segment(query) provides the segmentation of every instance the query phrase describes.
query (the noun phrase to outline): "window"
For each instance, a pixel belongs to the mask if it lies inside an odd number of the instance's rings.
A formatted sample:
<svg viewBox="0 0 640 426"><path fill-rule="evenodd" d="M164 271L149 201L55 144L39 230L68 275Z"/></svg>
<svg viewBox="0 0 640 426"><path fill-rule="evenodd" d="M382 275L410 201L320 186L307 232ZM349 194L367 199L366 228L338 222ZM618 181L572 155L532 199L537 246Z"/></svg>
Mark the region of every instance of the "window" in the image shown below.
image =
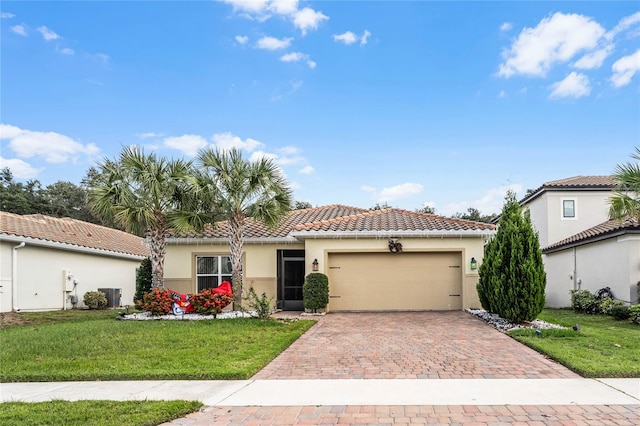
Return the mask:
<svg viewBox="0 0 640 426"><path fill-rule="evenodd" d="M206 289L218 287L223 281L227 281L231 282L232 269L230 256L196 256L196 291L199 292Z"/></svg>
<svg viewBox="0 0 640 426"><path fill-rule="evenodd" d="M575 206L575 200L563 200L563 218L574 218L576 217Z"/></svg>

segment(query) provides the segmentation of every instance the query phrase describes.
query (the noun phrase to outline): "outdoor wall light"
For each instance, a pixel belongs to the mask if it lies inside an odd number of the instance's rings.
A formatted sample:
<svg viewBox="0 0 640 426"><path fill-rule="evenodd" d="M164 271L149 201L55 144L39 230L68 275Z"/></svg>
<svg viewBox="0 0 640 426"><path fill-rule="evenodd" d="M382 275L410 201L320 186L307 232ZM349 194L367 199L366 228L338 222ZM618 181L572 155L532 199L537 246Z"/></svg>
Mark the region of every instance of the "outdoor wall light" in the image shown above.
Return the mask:
<svg viewBox="0 0 640 426"><path fill-rule="evenodd" d="M317 272L319 267L319 263L317 259L314 259L313 263L312 261L312 270L315 272Z"/></svg>
<svg viewBox="0 0 640 426"><path fill-rule="evenodd" d="M476 270L477 268L477 262L475 258L473 257L472 256L470 264L471 270Z"/></svg>

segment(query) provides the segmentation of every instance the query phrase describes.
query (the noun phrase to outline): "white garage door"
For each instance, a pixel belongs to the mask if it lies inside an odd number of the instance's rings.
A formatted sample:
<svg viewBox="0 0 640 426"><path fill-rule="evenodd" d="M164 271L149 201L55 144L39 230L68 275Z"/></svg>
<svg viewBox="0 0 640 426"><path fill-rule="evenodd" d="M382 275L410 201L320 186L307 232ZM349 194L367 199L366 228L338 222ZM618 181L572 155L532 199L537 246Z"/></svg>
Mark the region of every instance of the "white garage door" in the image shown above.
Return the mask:
<svg viewBox="0 0 640 426"><path fill-rule="evenodd" d="M334 311L408 310L460 310L462 306L462 273L461 252L416 253L405 252L403 253L334 253L329 255L329 277L330 297L329 310Z"/></svg>

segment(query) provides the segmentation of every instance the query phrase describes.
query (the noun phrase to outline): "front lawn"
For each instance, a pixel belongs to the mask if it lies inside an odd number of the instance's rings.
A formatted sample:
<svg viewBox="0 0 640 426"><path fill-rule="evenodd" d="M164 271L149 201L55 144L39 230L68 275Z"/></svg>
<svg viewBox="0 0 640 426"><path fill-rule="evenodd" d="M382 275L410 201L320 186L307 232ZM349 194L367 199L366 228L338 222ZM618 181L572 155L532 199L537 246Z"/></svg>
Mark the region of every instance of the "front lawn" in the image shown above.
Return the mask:
<svg viewBox="0 0 640 426"><path fill-rule="evenodd" d="M599 315L576 314L571 310L545 309L538 317L539 319L568 327L566 330L542 330L541 335L537 336L533 330L527 329L516 330L509 333L510 336L557 361L583 376L592 378L619 377L640 377L640 327L627 321L616 321L611 316ZM575 324L579 324L579 331L575 332L572 328Z"/></svg>
<svg viewBox="0 0 640 426"><path fill-rule="evenodd" d="M73 314L58 311L64 322L55 322L55 313L47 313L46 322L39 316L34 325L0 328L0 378L1 382L100 380L154 380L171 379L194 380L229 379L248 379L273 359L313 325L315 321L305 320L294 321L262 320L245 318L198 321L116 321L117 312L95 314L91 311L81 311ZM83 313L89 317L82 321Z"/></svg>
<svg viewBox="0 0 640 426"><path fill-rule="evenodd" d="M182 417L201 408L203 403L195 401L150 401L83 401L72 402L62 401L52 401L35 403L9 402L0 405L0 424L7 426L35 426L42 425L89 426L93 425L106 426L125 426L156 425Z"/></svg>

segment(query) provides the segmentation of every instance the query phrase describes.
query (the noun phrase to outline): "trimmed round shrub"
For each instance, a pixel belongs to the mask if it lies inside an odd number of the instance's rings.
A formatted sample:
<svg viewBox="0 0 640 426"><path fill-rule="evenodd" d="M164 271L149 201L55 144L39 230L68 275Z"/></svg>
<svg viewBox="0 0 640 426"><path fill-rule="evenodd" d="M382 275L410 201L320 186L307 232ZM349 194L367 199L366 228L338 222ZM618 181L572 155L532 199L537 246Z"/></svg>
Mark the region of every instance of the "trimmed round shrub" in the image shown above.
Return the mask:
<svg viewBox="0 0 640 426"><path fill-rule="evenodd" d="M640 324L640 304L636 305L634 305L629 308L629 312L630 314L629 319L632 323L639 324Z"/></svg>
<svg viewBox="0 0 640 426"><path fill-rule="evenodd" d="M90 309L97 310L106 309L108 302L106 295L104 293L97 291L89 291L84 294L83 301L86 306Z"/></svg>
<svg viewBox="0 0 640 426"><path fill-rule="evenodd" d="M616 307L621 306L625 306L624 302L619 300L611 299L613 298L606 298L602 299L599 304L599 309L602 314L608 315L612 315L612 310Z"/></svg>
<svg viewBox="0 0 640 426"><path fill-rule="evenodd" d="M154 315L165 315L170 313L171 311L174 300L171 290L162 290L158 288L153 288L151 292L145 294L142 301L137 301L136 304L143 310L149 312Z"/></svg>
<svg viewBox="0 0 640 426"><path fill-rule="evenodd" d="M631 309L627 306L621 305L623 306L614 306L611 310L611 311L610 315L616 320L620 321L629 319L631 314L630 310Z"/></svg>
<svg viewBox="0 0 640 426"><path fill-rule="evenodd" d="M319 309L325 309L329 302L329 291L328 278L325 274L319 273L312 273L307 276L303 285L303 303L305 308L315 313Z"/></svg>
<svg viewBox="0 0 640 426"><path fill-rule="evenodd" d="M575 312L579 313L596 314L600 312L600 302L597 297L588 290L578 290L571 292L571 305Z"/></svg>
<svg viewBox="0 0 640 426"><path fill-rule="evenodd" d="M202 315L216 315L220 312L233 301L232 293L220 294L214 293L212 289L206 289L196 295L190 295L189 302L194 308L195 312Z"/></svg>

